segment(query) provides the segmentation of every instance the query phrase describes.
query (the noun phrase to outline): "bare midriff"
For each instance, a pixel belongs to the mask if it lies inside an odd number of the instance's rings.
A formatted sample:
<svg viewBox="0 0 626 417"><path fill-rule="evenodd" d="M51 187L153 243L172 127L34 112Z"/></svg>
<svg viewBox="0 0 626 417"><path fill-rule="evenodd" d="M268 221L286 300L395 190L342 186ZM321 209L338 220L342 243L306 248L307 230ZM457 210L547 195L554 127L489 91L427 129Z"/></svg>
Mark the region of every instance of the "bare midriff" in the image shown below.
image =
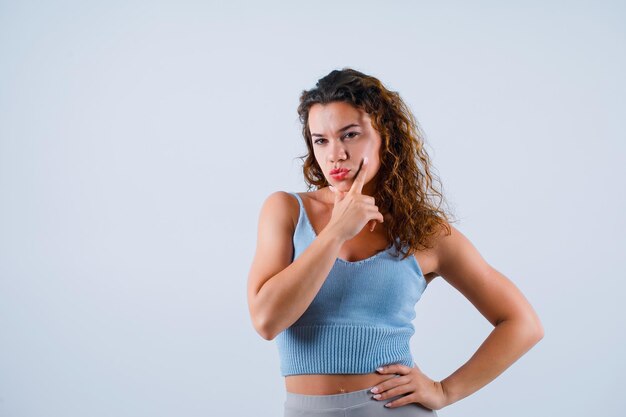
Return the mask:
<svg viewBox="0 0 626 417"><path fill-rule="evenodd" d="M317 374L295 375L286 376L285 379L286 390L291 393L311 395L332 395L357 391L372 387L386 380L397 376L394 374L385 374L371 373L369 374Z"/></svg>

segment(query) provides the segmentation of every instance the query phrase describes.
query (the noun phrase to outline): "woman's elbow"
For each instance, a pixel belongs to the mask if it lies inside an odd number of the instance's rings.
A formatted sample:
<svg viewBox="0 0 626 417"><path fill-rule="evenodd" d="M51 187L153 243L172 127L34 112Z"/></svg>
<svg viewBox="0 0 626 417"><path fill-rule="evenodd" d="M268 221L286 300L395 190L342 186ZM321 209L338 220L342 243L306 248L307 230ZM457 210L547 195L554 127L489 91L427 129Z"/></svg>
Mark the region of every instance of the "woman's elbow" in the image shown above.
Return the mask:
<svg viewBox="0 0 626 417"><path fill-rule="evenodd" d="M535 321L535 328L534 333L537 340L536 339L537 342L544 338L544 334L545 336L545 331L543 326L538 317Z"/></svg>
<svg viewBox="0 0 626 417"><path fill-rule="evenodd" d="M542 324L536 314L532 314L528 315L522 315L506 320L499 320L496 326L502 323L510 323L507 325L515 326L517 334L528 344L532 346L539 342L544 336L544 329Z"/></svg>
<svg viewBox="0 0 626 417"><path fill-rule="evenodd" d="M257 333L264 339L268 341L272 341L276 336L276 335L267 329L265 328L257 328Z"/></svg>
<svg viewBox="0 0 626 417"><path fill-rule="evenodd" d="M269 341L273 340L276 336L275 332L273 332L269 325L267 321L257 317L253 317L253 326L258 334L264 339Z"/></svg>
<svg viewBox="0 0 626 417"><path fill-rule="evenodd" d="M528 317L522 321L524 329L524 332L531 341L533 345L539 342L543 338L545 333L544 328L540 320L536 314L533 314Z"/></svg>

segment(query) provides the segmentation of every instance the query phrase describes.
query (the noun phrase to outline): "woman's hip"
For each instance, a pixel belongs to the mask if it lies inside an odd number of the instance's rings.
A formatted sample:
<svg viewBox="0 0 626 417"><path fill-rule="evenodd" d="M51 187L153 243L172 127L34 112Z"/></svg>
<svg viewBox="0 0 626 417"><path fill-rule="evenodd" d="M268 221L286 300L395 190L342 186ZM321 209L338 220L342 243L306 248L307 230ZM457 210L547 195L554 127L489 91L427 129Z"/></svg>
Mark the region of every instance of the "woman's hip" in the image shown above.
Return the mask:
<svg viewBox="0 0 626 417"><path fill-rule="evenodd" d="M372 398L373 394L367 389L340 394L324 395L309 395L286 392L286 399L284 405L284 417L373 417L394 415L398 417L432 417L437 416L437 412L415 403L393 408L384 407L385 404L402 396L389 398L383 401L379 401Z"/></svg>

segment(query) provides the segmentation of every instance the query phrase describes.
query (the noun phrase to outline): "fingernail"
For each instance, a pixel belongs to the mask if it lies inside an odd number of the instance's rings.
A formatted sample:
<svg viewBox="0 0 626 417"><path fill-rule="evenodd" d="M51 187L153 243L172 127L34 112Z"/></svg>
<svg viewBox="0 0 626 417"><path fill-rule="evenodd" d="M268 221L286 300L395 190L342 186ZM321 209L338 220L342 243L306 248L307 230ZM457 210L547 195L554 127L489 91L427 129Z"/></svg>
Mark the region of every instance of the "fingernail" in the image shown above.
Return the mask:
<svg viewBox="0 0 626 417"><path fill-rule="evenodd" d="M381 394L377 394L372 397L375 399L379 399L381 398Z"/></svg>
<svg viewBox="0 0 626 417"><path fill-rule="evenodd" d="M364 157L364 162L362 163L366 164L368 161L368 157Z"/></svg>
<svg viewBox="0 0 626 417"><path fill-rule="evenodd" d="M384 370L382 369L384 368L380 367L376 369L378 372L382 372Z"/></svg>

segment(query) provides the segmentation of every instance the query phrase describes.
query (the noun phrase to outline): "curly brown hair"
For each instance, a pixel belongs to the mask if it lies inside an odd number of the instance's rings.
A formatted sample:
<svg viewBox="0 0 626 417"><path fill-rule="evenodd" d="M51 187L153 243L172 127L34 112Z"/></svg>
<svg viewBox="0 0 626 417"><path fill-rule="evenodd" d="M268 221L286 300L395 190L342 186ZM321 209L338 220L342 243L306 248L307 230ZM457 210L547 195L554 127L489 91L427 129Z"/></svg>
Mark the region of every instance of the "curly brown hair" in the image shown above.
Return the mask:
<svg viewBox="0 0 626 417"><path fill-rule="evenodd" d="M315 104L326 104L339 101L348 103L366 112L371 118L372 126L381 136L381 166L376 176L378 185L374 197L379 210L384 215L388 241L393 242L397 251L403 255L403 259L419 250L432 247L433 238L445 229L447 234L451 233L449 225L452 216L449 209L442 209L442 205L448 206L443 195L433 184L441 184L439 178L433 174L430 159L424 147L425 137L415 117L397 92L388 90L378 79L350 68L334 70L319 80L314 88L302 91L298 112L302 127L302 131L308 152L302 156L304 178L309 190L316 186L318 190L329 185L315 158L308 120L310 108ZM409 248L403 253L404 245ZM438 204L433 200L438 198Z"/></svg>

